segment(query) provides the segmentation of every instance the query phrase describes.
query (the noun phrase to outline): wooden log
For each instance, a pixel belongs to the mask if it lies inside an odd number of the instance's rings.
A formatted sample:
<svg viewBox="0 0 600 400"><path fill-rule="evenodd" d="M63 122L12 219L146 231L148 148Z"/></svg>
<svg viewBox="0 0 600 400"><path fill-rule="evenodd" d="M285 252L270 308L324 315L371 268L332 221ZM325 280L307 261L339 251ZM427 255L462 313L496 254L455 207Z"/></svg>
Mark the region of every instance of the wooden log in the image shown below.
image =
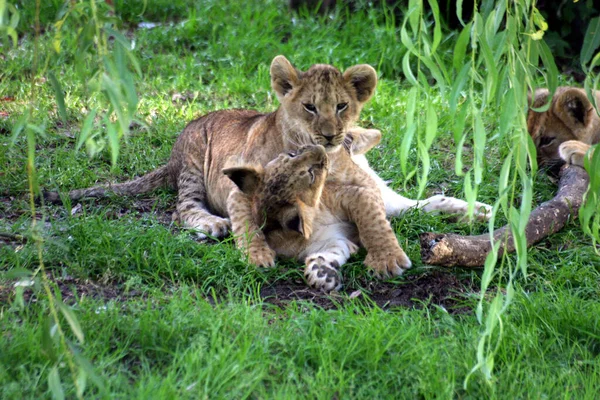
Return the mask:
<svg viewBox="0 0 600 400"><path fill-rule="evenodd" d="M567 222L570 216L577 216L580 207L589 184L589 178L586 171L580 167L572 165L565 165L560 169L558 191L554 198L540 205L531 212L530 217L525 229L526 240L529 247L563 228ZM453 234L442 234L430 232L420 234L421 254L422 261L427 264L446 266L480 267L484 265L486 257L492 248L489 233L475 236L465 236ZM493 231L494 241L500 240L501 244L498 254L499 258L505 251L513 252L516 248L508 225Z"/></svg>

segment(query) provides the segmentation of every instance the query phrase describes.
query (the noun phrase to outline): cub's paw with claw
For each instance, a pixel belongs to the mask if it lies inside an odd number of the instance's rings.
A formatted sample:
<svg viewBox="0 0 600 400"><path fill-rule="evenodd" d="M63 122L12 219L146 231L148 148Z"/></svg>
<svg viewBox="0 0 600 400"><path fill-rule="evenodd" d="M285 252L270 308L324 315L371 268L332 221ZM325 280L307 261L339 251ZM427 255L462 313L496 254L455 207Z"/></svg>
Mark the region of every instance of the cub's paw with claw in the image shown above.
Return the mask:
<svg viewBox="0 0 600 400"><path fill-rule="evenodd" d="M404 271L412 266L412 264L409 258L401 248L393 249L374 252L369 252L364 262L367 266L374 270L376 276L381 279L397 276L401 275Z"/></svg>
<svg viewBox="0 0 600 400"><path fill-rule="evenodd" d="M265 244L263 245L259 245L253 246L251 245L248 251L248 260L250 264L263 268L275 267L275 258L276 254L274 250L273 250Z"/></svg>

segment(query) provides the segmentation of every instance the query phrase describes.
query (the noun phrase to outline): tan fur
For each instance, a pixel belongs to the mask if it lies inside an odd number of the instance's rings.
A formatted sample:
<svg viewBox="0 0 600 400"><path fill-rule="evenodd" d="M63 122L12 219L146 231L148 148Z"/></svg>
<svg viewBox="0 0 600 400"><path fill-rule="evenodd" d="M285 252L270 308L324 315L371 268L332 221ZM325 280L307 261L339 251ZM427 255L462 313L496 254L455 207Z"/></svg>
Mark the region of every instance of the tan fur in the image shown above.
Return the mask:
<svg viewBox="0 0 600 400"><path fill-rule="evenodd" d="M319 205L328 170L328 159L324 148L318 144L301 147L296 153L282 153L264 167L245 163L237 157L230 160L223 171L238 187L231 191L227 204L228 212L232 222L232 229L239 248L246 249L250 260L257 265L272 266L277 248L272 249L268 244L271 237L285 238L281 245L285 246L295 241L308 241L313 231L313 222L316 209ZM261 227L260 231L248 232L249 224ZM280 249L279 254L283 253Z"/></svg>
<svg viewBox="0 0 600 400"><path fill-rule="evenodd" d="M592 105L583 89L571 87L559 87L552 98L548 110L544 112L536 112L530 108L527 118L528 130L536 146L538 166L550 168L555 173L563 162L583 166L584 158L591 146L600 142L600 118ZM539 108L548 102L549 93L548 89L536 89L533 98L533 102L529 99L531 108ZM600 104L600 92L596 91L594 94L597 104Z"/></svg>
<svg viewBox="0 0 600 400"><path fill-rule="evenodd" d="M385 218L383 203L379 191L375 189L343 184L333 179L324 180L328 163L322 146L306 146L297 156L281 155L263 168L250 164L244 164L223 170L236 184L240 190L232 190L228 204L234 233L239 246L248 250L249 257L266 265L272 265L273 255L280 255L295 258L306 264L305 275L309 284L314 287L325 291L338 290L341 286L341 276L339 268L360 245L382 247L386 252L370 252L365 262L369 265L383 265L387 267L376 271L378 275L387 276L401 273L401 266L393 263L398 255L395 237L388 224L378 224L372 222ZM381 138L377 131L363 131L363 135L357 130L351 133L352 139L345 156L373 147ZM249 220L262 228L262 232L251 235L246 231ZM306 170L313 171L313 181L306 182ZM243 198L252 199L249 206ZM387 231L387 236L380 233ZM341 171L331 171L337 174Z"/></svg>
<svg viewBox="0 0 600 400"><path fill-rule="evenodd" d="M377 81L376 71L368 65L358 65L348 68L343 74L332 66L321 64L314 65L306 72L298 71L284 56L276 56L271 65L271 83L281 104L275 112L264 114L248 110L227 110L210 113L188 124L174 145L168 164L156 171L130 182L70 192L72 198L106 195L107 189L117 193L135 194L165 184L178 190L177 213L184 225L205 234L217 237L225 236L231 224L228 218L228 199L236 185L221 172L230 156L237 156L249 163L263 166L283 152L296 150L304 145L315 144L325 146L333 168L329 178L340 193L332 195L357 226L369 254L366 263L381 275L397 275L410 265L410 261L400 247L385 215L385 210L375 181L355 164L342 146L347 131L357 120L363 105L373 94ZM263 254L257 260L250 254L250 262L260 265L271 265L273 260ZM260 227L250 219L247 223L248 232L259 237ZM241 207L250 208L249 201L238 196L235 201L248 202ZM346 195L354 201L343 200Z"/></svg>

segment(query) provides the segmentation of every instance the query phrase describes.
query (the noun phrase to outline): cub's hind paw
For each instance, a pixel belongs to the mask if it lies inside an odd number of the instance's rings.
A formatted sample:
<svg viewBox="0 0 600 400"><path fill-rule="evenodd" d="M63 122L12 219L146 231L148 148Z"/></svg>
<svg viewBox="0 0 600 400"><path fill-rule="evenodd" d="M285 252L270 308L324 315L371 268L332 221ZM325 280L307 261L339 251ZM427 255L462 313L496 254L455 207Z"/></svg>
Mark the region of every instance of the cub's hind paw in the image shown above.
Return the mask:
<svg viewBox="0 0 600 400"><path fill-rule="evenodd" d="M342 286L342 281L339 269L339 263L334 260L328 261L322 256L316 256L306 258L306 265L304 275L309 286L326 292L339 291Z"/></svg>
<svg viewBox="0 0 600 400"><path fill-rule="evenodd" d="M479 202L475 202L474 213L474 217L479 220L484 221L488 221L491 217L493 209L493 207L487 204Z"/></svg>
<svg viewBox="0 0 600 400"><path fill-rule="evenodd" d="M200 239L205 239L208 237L222 238L226 236L231 228L231 223L229 219L211 215L194 218L187 218L184 222L185 227L192 229L196 232L197 237Z"/></svg>
<svg viewBox="0 0 600 400"><path fill-rule="evenodd" d="M398 247L398 249L392 249L387 251L369 252L364 262L366 265L374 270L376 276L381 279L401 275L404 271L412 266L411 261L402 249Z"/></svg>
<svg viewBox="0 0 600 400"><path fill-rule="evenodd" d="M580 141L574 140L570 140L564 142L560 144L559 149L559 154L562 160L570 164L584 167L584 162L585 156L590 147L589 145Z"/></svg>
<svg viewBox="0 0 600 400"><path fill-rule="evenodd" d="M479 202L475 202L474 206L473 219L484 222L489 220L492 215L493 207L484 203ZM462 217L458 218L458 221L463 222L469 222L468 209L468 204L469 203L465 202L465 208L462 213Z"/></svg>

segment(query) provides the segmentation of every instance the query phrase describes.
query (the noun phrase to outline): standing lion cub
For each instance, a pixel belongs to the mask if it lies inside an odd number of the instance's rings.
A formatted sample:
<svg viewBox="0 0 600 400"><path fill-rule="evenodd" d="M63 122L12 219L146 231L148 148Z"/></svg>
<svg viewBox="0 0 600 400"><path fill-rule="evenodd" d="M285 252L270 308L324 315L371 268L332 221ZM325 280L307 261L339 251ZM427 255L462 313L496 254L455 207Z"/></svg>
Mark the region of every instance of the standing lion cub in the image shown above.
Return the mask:
<svg viewBox="0 0 600 400"><path fill-rule="evenodd" d="M591 146L600 142L600 118L583 89L571 87L558 87L552 99L548 110L544 112L537 112L530 109L527 118L528 130L537 148L538 165L549 168L556 173L563 162L583 166L585 154L590 150ZM540 107L548 102L549 91L545 89L537 89L534 94L533 102L529 102L532 108ZM595 91L596 104L600 104L600 92Z"/></svg>

